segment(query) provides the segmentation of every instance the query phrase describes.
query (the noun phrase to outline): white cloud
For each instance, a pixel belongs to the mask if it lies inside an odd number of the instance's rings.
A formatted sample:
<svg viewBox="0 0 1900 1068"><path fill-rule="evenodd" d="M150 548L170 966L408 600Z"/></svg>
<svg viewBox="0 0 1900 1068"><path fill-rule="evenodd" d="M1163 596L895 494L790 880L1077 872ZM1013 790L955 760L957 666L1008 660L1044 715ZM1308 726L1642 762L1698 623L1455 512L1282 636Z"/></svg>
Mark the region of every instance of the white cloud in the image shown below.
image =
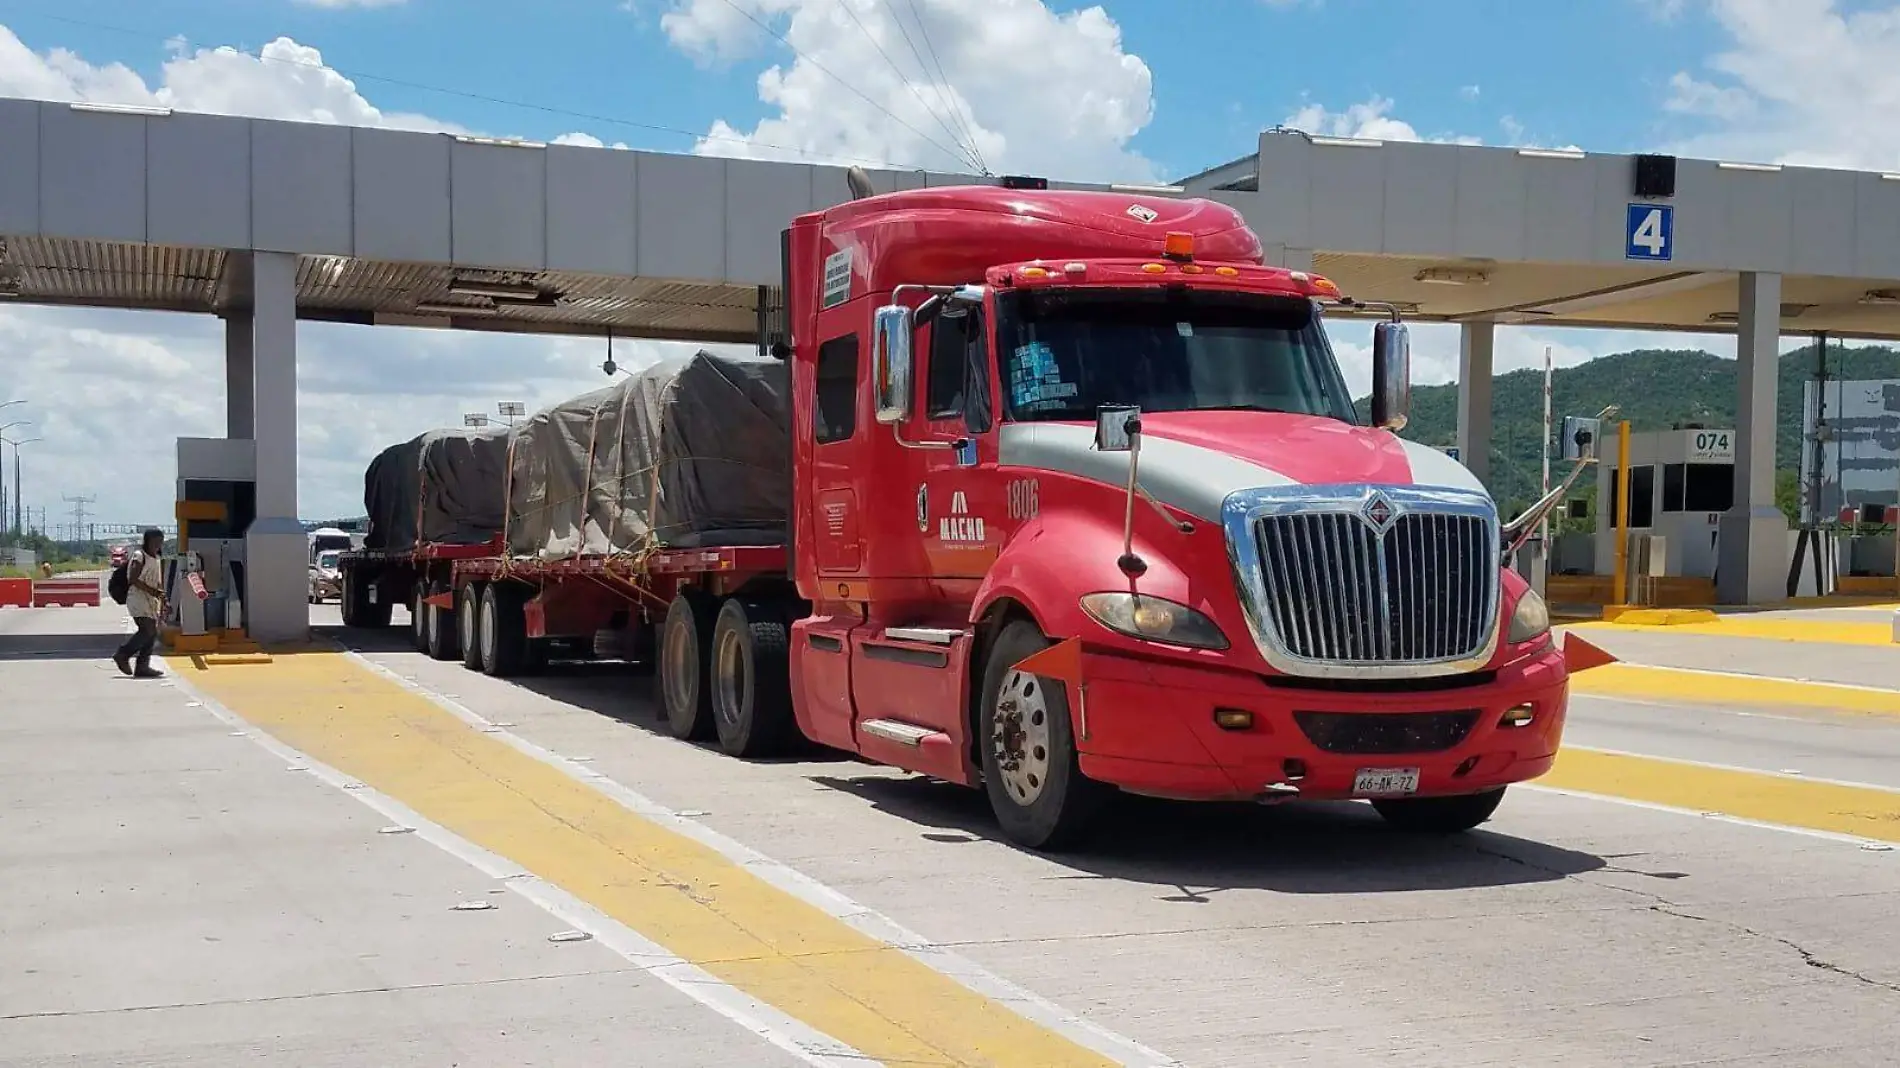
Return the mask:
<svg viewBox="0 0 1900 1068"><path fill-rule="evenodd" d="M222 324L210 316L30 307L0 309L0 347L8 371L0 400L25 399L0 420L32 419L7 435L43 438L21 450L27 503L47 508L56 522L63 495L96 495L92 511L103 522L154 522L169 514L174 472L173 437L223 435L225 414ZM432 427L459 424L463 411L493 411L497 401L518 400L537 407L603 384L601 341L303 323L299 328L300 505L307 518L360 513L363 466L376 450ZM372 104L348 78L328 67L318 50L283 37L251 56L229 48L196 48L173 41L155 86L120 64L94 65L63 49L36 55L0 25L0 95L57 100L169 105L183 110L418 130L461 132L461 126L429 116L385 111ZM640 366L679 346L619 342L615 358L626 367ZM597 137L577 132L556 141L600 145Z"/></svg>
<svg viewBox="0 0 1900 1068"><path fill-rule="evenodd" d="M1677 72L1664 108L1695 128L1669 148L1683 155L1833 167L1884 169L1900 168L1900 126L1890 121L1900 105L1900 6L1892 3L1844 5L1831 0L1697 0L1731 41L1729 48L1709 58L1704 73Z"/></svg>
<svg viewBox="0 0 1900 1068"><path fill-rule="evenodd" d="M1476 101L1481 96L1481 86L1476 84L1462 86L1459 90L1460 97L1468 101Z"/></svg>
<svg viewBox="0 0 1900 1068"><path fill-rule="evenodd" d="M1024 172L1059 178L1152 181L1159 170L1128 144L1153 118L1152 75L1142 59L1124 50L1119 26L1098 6L1057 14L1041 0L986 0L978 16L961 0L921 0L903 5L867 0L676 0L660 22L673 45L704 63L731 63L769 50L781 58L758 75L759 98L775 112L746 131L723 119L715 122L695 150L707 154L823 162L854 161L968 173L976 155L995 173Z"/></svg>

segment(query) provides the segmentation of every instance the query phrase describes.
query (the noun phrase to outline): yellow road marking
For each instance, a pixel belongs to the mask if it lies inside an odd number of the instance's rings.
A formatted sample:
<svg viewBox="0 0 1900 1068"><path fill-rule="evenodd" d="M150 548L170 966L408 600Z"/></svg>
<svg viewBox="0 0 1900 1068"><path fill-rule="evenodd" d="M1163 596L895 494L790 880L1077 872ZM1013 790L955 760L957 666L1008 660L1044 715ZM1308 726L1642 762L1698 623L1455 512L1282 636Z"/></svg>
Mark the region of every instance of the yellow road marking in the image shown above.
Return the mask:
<svg viewBox="0 0 1900 1068"><path fill-rule="evenodd" d="M1719 706L1808 708L1852 714L1900 716L1900 692L1766 677L1720 674L1638 665L1618 662L1580 672L1569 677L1572 695L1634 698Z"/></svg>
<svg viewBox="0 0 1900 1068"><path fill-rule="evenodd" d="M1900 793L1745 771L1716 768L1659 759L1567 747L1561 750L1553 770L1537 780L1536 784L1731 816L1757 821L1900 843Z"/></svg>
<svg viewBox="0 0 1900 1068"><path fill-rule="evenodd" d="M1573 623L1568 629L1581 630L1599 630L1758 639L1800 643L1889 646L1900 649L1893 641L1891 622L1772 620L1739 618L1731 616L1709 623L1683 623L1661 628L1612 622Z"/></svg>
<svg viewBox="0 0 1900 1068"><path fill-rule="evenodd" d="M553 883L722 981L879 1061L922 1065L1070 1066L1114 1063L762 880L719 852L650 821L550 765L480 733L438 706L334 651L280 655L270 666L183 669L189 681L229 709L285 743L407 805L424 817Z"/></svg>

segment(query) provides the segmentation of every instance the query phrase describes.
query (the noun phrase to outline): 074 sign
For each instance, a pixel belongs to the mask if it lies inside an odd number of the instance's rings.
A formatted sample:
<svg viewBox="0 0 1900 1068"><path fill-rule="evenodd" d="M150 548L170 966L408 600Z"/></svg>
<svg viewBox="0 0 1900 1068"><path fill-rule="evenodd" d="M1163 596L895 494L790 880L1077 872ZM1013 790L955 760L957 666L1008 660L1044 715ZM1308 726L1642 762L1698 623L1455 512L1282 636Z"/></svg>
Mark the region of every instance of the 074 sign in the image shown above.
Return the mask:
<svg viewBox="0 0 1900 1068"><path fill-rule="evenodd" d="M1725 430L1697 430L1690 432L1688 458L1693 461L1730 460L1734 458L1732 432Z"/></svg>

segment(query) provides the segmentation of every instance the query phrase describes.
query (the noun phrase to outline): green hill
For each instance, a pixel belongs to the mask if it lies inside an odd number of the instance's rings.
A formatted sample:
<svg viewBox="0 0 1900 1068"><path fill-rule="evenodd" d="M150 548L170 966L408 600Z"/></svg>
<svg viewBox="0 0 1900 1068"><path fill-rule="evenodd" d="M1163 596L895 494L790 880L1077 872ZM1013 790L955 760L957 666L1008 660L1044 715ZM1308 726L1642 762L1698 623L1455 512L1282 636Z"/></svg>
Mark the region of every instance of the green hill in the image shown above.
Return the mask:
<svg viewBox="0 0 1900 1068"><path fill-rule="evenodd" d="M1681 421L1720 427L1734 426L1737 394L1737 362L1699 350L1638 350L1605 356L1571 368L1556 369L1552 377L1552 421L1559 423L1564 415L1591 415L1614 403L1636 431L1667 429ZM1527 369L1496 376L1493 394L1493 434L1488 485L1501 505L1512 511L1536 498L1540 479L1542 369ZM1811 344L1783 355L1779 371L1777 465L1789 485L1800 458L1800 432L1804 383L1815 375L1815 350ZM1413 387L1410 422L1402 436L1429 445L1455 444L1457 389L1456 384ZM1829 344L1828 373L1832 378L1900 378L1900 349L1877 345L1847 349ZM1564 465L1553 459L1553 478L1561 474Z"/></svg>

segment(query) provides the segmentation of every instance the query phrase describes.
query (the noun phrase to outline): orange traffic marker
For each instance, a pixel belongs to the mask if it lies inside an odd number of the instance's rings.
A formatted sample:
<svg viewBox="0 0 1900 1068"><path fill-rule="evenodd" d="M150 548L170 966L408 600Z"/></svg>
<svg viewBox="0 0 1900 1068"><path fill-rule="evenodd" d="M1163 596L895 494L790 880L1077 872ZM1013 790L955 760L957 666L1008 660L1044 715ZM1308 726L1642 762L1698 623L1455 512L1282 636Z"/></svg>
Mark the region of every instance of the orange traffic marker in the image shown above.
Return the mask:
<svg viewBox="0 0 1900 1068"><path fill-rule="evenodd" d="M1567 670L1572 674L1618 662L1617 658L1601 648L1581 638L1573 632L1565 632L1563 648Z"/></svg>
<svg viewBox="0 0 1900 1068"><path fill-rule="evenodd" d="M1079 686L1082 679L1081 643L1079 638L1070 638L1028 656L1014 665L1016 670L1048 678L1058 679L1073 686Z"/></svg>

